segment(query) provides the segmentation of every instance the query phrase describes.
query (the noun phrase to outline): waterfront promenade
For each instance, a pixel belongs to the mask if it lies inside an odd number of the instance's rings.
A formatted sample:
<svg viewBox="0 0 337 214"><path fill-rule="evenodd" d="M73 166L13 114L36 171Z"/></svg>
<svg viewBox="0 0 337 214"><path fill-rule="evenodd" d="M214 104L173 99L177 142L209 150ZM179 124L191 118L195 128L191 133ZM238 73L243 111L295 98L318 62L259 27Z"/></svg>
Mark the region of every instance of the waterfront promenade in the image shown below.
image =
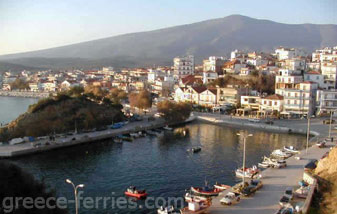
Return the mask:
<svg viewBox="0 0 337 214"><path fill-rule="evenodd" d="M48 138L44 139L39 139L34 142L28 142L20 144L14 145L4 145L0 146L0 158L8 158L31 154L41 152L57 149L65 147L74 146L79 144L90 143L94 143L98 141L111 138L116 135L156 128L165 126L166 122L162 119L157 118L155 121L145 121L133 122L126 125L119 129L110 129L101 131L97 131L88 133L84 133L74 134L69 136L63 137L58 137L53 141L49 140Z"/></svg>
<svg viewBox="0 0 337 214"><path fill-rule="evenodd" d="M232 206L225 206L220 204L221 198L225 196L231 189L223 192L217 197L213 199L212 204L209 210L209 213L214 214L222 214L226 213L235 214L269 214L276 213L280 207L278 203L285 190L289 187L296 187L303 178L304 167L310 159L315 159L319 160L325 153L329 151L331 147L337 145L334 143L328 143L326 148L319 148L314 145L308 148L308 151L304 150L298 155L302 159L298 160L293 157L287 159L287 167L283 169L267 169L262 172L262 181L264 186L251 197L244 197L239 203ZM294 133L298 133L305 134L307 129L307 120L303 119L285 120L276 120L273 125L269 125L258 123L253 123L243 118L234 118L217 114L202 114L198 114L198 118L202 120L221 125L225 125L229 126L262 129L270 131L275 131L286 132L290 129L294 130ZM326 138L329 134L329 125L323 125L322 118L313 118L311 121L311 134L316 136L310 139L311 144L318 140ZM337 135L332 129L331 136L336 140Z"/></svg>

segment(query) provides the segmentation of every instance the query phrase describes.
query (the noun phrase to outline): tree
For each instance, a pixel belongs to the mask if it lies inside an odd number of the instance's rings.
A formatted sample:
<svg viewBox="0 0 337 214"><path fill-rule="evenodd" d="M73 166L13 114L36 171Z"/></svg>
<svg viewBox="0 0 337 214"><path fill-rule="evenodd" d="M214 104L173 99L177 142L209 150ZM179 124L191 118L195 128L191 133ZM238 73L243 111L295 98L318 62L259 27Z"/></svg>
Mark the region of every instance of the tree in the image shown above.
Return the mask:
<svg viewBox="0 0 337 214"><path fill-rule="evenodd" d="M158 112L162 114L164 119L168 122L182 122L189 118L192 108L191 104L183 102L179 102L177 103L166 100L157 104L157 106Z"/></svg>
<svg viewBox="0 0 337 214"><path fill-rule="evenodd" d="M140 109L144 110L152 107L152 100L151 93L145 90L142 91L138 93L131 93L129 96L129 98L130 106L139 108Z"/></svg>
<svg viewBox="0 0 337 214"><path fill-rule="evenodd" d="M14 199L20 197L23 199L32 198L33 201L38 198L42 198L46 200L48 198L55 198L55 191L51 190L47 190L47 186L42 182L37 180L29 173L24 171L19 167L9 162L5 161L0 161L0 186L1 190L0 195L0 200L2 203L0 209L0 213L27 214L60 214L67 213L67 211L63 209L56 207L56 200L50 200L49 207L45 207L41 209L39 207L35 207L34 203L32 203L32 207L24 206L26 204L25 200L17 200L17 205Z"/></svg>
<svg viewBox="0 0 337 214"><path fill-rule="evenodd" d="M12 90L24 90L29 89L29 84L23 80L18 78L15 81L10 84Z"/></svg>
<svg viewBox="0 0 337 214"><path fill-rule="evenodd" d="M121 100L123 100L127 98L127 93L123 90L117 88L113 88L112 90L111 88L109 95L108 95L110 99L113 103L117 104L121 102Z"/></svg>
<svg viewBox="0 0 337 214"><path fill-rule="evenodd" d="M70 96L77 97L81 96L84 92L84 88L81 86L75 86L71 88L67 91L67 94Z"/></svg>
<svg viewBox="0 0 337 214"><path fill-rule="evenodd" d="M98 86L89 85L84 88L84 92L87 96L96 100L102 100L108 93L107 91L102 89L102 88Z"/></svg>

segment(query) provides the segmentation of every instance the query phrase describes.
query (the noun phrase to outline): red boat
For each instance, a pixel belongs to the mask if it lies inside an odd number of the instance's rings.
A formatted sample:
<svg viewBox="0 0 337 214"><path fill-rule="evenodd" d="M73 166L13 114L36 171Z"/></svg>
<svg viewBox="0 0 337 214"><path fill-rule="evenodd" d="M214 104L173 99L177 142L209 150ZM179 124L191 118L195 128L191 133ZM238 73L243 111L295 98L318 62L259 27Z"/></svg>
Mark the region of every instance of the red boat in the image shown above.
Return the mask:
<svg viewBox="0 0 337 214"><path fill-rule="evenodd" d="M136 187L132 186L131 186L125 191L125 195L130 197L134 197L139 199L141 198L145 198L147 195L146 190L137 190Z"/></svg>
<svg viewBox="0 0 337 214"><path fill-rule="evenodd" d="M191 187L191 191L197 194L205 196L218 196L221 191L222 191L221 189L211 188L205 188L195 187Z"/></svg>

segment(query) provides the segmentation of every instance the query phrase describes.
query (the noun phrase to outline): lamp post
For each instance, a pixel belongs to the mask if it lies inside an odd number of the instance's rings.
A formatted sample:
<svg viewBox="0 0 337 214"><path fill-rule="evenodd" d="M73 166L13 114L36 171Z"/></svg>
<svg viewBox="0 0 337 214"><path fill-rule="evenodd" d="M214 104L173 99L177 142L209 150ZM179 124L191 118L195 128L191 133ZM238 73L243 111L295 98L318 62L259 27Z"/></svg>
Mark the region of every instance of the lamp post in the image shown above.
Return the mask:
<svg viewBox="0 0 337 214"><path fill-rule="evenodd" d="M331 139L331 131L332 123L332 119L333 111L330 111L330 117L329 130L329 139Z"/></svg>
<svg viewBox="0 0 337 214"><path fill-rule="evenodd" d="M78 188L84 188L85 185L84 184L80 184L76 186L75 185L70 179L66 179L66 183L68 183L72 185L74 189L75 203L75 210L76 214L78 214L78 205L77 192Z"/></svg>
<svg viewBox="0 0 337 214"><path fill-rule="evenodd" d="M243 174L243 186L245 182L245 164L246 148L246 139L251 136L254 136L251 134L243 134L237 133L238 136L242 136L243 138L244 147L243 150L243 168L242 166Z"/></svg>
<svg viewBox="0 0 337 214"><path fill-rule="evenodd" d="M310 117L311 119L310 115L308 115L308 119L307 132L306 147L306 155L308 151L309 142L310 134Z"/></svg>

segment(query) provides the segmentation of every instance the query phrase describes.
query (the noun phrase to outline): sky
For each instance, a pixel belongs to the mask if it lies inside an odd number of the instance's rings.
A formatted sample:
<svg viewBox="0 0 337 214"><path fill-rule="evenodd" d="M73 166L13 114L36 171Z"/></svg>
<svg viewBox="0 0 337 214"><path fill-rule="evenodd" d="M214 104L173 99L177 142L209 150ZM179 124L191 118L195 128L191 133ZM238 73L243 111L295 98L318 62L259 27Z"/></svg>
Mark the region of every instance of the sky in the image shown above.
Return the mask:
<svg viewBox="0 0 337 214"><path fill-rule="evenodd" d="M266 19L282 23L295 24L309 23L318 24L337 24L337 0L235 0L116 0L4 0L0 0L0 55L38 50L118 35L127 33L145 31L191 23L238 14L260 19Z"/></svg>

